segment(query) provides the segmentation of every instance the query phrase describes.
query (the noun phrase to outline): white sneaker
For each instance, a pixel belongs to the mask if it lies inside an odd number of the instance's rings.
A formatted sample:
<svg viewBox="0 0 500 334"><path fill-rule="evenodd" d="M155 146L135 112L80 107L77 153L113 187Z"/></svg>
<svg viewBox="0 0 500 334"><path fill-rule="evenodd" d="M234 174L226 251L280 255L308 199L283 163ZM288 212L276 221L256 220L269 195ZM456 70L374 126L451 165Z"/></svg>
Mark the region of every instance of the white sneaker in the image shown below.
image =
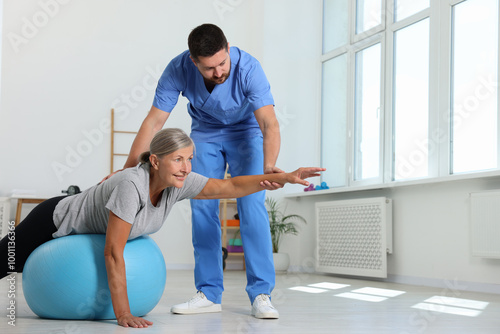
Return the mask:
<svg viewBox="0 0 500 334"><path fill-rule="evenodd" d="M252 305L252 315L257 318L262 319L279 319L279 314L272 304L268 295L264 294L259 294L255 299Z"/></svg>
<svg viewBox="0 0 500 334"><path fill-rule="evenodd" d="M176 305L171 308L171 312L177 314L197 314L202 313L221 312L221 304L216 304L207 299L203 292L198 291L196 295L192 298L188 302Z"/></svg>

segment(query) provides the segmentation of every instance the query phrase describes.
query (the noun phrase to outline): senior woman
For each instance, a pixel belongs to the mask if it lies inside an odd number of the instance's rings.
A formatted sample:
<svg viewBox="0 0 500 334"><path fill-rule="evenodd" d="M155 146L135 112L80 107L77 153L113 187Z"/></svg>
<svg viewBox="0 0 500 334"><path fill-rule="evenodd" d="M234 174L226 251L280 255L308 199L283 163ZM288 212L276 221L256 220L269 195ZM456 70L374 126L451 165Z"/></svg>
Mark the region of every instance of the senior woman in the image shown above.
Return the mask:
<svg viewBox="0 0 500 334"><path fill-rule="evenodd" d="M28 257L38 246L52 239L72 234L106 234L104 255L113 308L119 325L126 327L147 327L153 323L131 314L127 294L125 267L123 252L127 241L159 230L175 203L184 199L216 199L242 197L262 190L265 183L274 182L281 184L290 183L309 185L304 179L318 175L322 168L301 168L293 172L261 175L241 176L225 180L213 179L191 172L191 162L194 146L192 140L180 129L169 128L159 131L152 140L149 151L141 154L141 161L136 167L127 169L92 187L77 195L56 197L39 204L30 213L15 229L16 245L16 268L6 268L1 272L2 278L7 276L7 272L21 272ZM7 259L7 250L8 238L4 237L0 242L0 252Z"/></svg>

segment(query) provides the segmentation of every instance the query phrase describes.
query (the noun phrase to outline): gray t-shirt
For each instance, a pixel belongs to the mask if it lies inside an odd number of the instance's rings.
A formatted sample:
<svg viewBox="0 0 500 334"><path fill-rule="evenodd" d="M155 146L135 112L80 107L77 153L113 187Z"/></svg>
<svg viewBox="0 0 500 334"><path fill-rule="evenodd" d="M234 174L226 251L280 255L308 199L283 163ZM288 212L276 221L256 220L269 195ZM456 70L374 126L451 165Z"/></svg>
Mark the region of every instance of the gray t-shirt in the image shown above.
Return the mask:
<svg viewBox="0 0 500 334"><path fill-rule="evenodd" d="M90 188L79 194L67 197L58 203L53 214L54 223L58 229L52 236L55 238L71 234L105 234L108 225L109 213L111 211L120 218L132 225L128 240L156 232L160 229L167 217L172 207L176 202L194 197L199 194L209 179L193 172L186 177L182 188L169 187L164 190L161 198L156 207L151 203L149 193L149 164L140 164L133 168L129 168L114 175L104 182Z"/></svg>

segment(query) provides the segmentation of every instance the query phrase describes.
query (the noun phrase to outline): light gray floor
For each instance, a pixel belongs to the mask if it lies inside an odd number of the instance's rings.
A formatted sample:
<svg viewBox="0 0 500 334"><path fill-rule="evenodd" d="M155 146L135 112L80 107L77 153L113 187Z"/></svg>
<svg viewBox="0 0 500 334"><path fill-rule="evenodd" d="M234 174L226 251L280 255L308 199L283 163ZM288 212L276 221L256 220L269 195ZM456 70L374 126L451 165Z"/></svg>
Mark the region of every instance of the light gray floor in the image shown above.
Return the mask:
<svg viewBox="0 0 500 334"><path fill-rule="evenodd" d="M280 313L280 320L259 320L250 316L250 306L245 290L246 277L244 271L226 271L222 313L195 315L174 315L169 312L171 306L188 300L195 293L192 271L168 271L167 276L167 285L162 299L158 305L146 318L155 323L147 329L128 329L117 326L115 321L79 321L45 320L35 316L28 307L22 294L21 275L17 276L15 299L8 297L8 285L5 279L0 281L0 306L3 312L0 321L0 333L42 333L67 334L129 333L138 331L142 333L395 333L401 334L412 333L500 333L500 295L468 292L353 279L340 278L326 275L294 274L277 275L277 282L272 301ZM9 325L6 309L12 299L16 302L15 327ZM289 288L311 288L316 283L333 283L337 285L319 289L315 287L312 293ZM359 298L369 297L383 299L378 302L347 298L348 296ZM426 310L414 307L418 305L432 309ZM384 290L366 291L368 287ZM466 315L445 313L451 311Z"/></svg>

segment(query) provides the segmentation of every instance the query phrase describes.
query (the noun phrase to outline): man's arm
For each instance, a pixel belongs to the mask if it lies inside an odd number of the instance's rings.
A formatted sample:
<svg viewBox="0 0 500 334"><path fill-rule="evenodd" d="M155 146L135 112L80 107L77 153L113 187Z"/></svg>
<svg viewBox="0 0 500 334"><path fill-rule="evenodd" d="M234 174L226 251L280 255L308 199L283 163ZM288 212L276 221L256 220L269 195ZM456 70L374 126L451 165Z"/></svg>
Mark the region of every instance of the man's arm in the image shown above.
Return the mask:
<svg viewBox="0 0 500 334"><path fill-rule="evenodd" d="M158 131L162 129L164 125L170 114L169 112L165 112L153 106L147 116L144 120L135 138L130 151L129 155L125 164L124 167L125 168L136 166L139 161L139 156L144 152L149 150L149 146L151 141L153 137Z"/></svg>
<svg viewBox="0 0 500 334"><path fill-rule="evenodd" d="M283 172L282 170L276 171L275 166L279 153L281 141L279 124L274 111L274 108L271 104L257 109L254 113L255 117L261 129L263 136L264 165L264 172L265 174L277 172Z"/></svg>
<svg viewBox="0 0 500 334"><path fill-rule="evenodd" d="M254 113L255 117L261 129L263 136L264 167L264 174L279 173L283 173L283 171L275 166L279 153L281 141L279 124L275 114L273 105L268 105L257 109ZM276 183L274 184L268 181L264 181L261 185L268 190L275 190L284 186Z"/></svg>

